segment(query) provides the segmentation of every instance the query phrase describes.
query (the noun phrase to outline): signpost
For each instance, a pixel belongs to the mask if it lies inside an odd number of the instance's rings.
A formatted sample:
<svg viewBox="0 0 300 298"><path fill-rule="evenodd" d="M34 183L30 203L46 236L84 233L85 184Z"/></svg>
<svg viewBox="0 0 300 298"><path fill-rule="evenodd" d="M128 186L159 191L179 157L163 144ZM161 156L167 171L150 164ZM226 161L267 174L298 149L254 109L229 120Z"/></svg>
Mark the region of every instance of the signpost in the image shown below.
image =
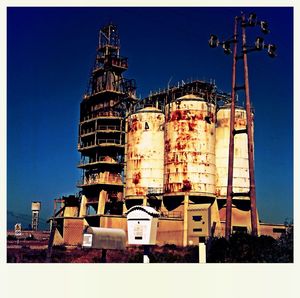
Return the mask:
<svg viewBox="0 0 300 298"><path fill-rule="evenodd" d="M21 223L16 223L15 226L15 236L17 237L22 235L21 228Z"/></svg>
<svg viewBox="0 0 300 298"><path fill-rule="evenodd" d="M21 228L21 223L16 223L15 226L15 235L17 238L17 244L19 244L19 239L18 237L22 235Z"/></svg>

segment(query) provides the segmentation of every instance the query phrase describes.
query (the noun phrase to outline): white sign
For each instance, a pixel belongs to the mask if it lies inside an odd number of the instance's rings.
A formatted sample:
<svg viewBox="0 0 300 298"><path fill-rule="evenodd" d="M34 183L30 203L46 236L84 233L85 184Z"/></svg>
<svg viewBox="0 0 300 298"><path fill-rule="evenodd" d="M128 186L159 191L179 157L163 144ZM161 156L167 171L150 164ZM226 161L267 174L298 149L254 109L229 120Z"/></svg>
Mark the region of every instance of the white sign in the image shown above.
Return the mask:
<svg viewBox="0 0 300 298"><path fill-rule="evenodd" d="M135 224L134 229L134 234L135 240L142 240L143 238L144 230L145 226L138 223L139 224Z"/></svg>
<svg viewBox="0 0 300 298"><path fill-rule="evenodd" d="M22 232L21 234L21 223L17 223L16 225L15 223L15 236L21 236Z"/></svg>
<svg viewBox="0 0 300 298"><path fill-rule="evenodd" d="M92 243L93 235L91 234L84 234L83 237L83 245L81 246L86 247L92 247Z"/></svg>

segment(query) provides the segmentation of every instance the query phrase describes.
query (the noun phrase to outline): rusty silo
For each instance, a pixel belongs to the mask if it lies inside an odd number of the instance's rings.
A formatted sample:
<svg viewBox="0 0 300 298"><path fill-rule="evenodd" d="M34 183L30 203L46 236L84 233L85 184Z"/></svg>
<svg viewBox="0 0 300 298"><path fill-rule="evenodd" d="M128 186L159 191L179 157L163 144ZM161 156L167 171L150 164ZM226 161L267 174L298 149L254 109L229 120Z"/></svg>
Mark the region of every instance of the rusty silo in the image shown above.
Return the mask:
<svg viewBox="0 0 300 298"><path fill-rule="evenodd" d="M230 106L222 106L217 113L216 142L216 191L217 197L226 198L227 194L228 166L229 139L230 129ZM249 171L248 148L247 134L236 134L234 142L234 155L233 178L233 193L245 193L249 192ZM246 110L241 107L236 107L235 116L235 130L238 131L246 129Z"/></svg>
<svg viewBox="0 0 300 298"><path fill-rule="evenodd" d="M248 145L247 134L243 133L237 133L245 130L247 121L246 118L246 110L242 107L235 107L235 114L234 131L236 132L234 138L234 149L233 172L233 180L232 217L231 219L233 231L251 231L251 220L250 189L249 168ZM226 200L227 194L228 172L229 143L230 125L230 106L227 105L220 108L217 114L216 141L216 193L218 200L220 219L222 221L226 221ZM253 116L252 118L252 128L253 126Z"/></svg>
<svg viewBox="0 0 300 298"><path fill-rule="evenodd" d="M196 199L198 203L202 202L205 198L215 198L215 105L193 94L190 94L180 97L166 105L165 113L166 117L165 132L165 156L164 179L164 203L167 209L172 210L179 206L182 202L181 198L186 194Z"/></svg>
<svg viewBox="0 0 300 298"><path fill-rule="evenodd" d="M147 200L152 198L162 193L163 191L163 179L164 157L164 127L165 117L161 110L153 107L146 107L130 115L127 120L127 140L126 145L125 198L126 207L129 208L134 205L139 204L146 204Z"/></svg>

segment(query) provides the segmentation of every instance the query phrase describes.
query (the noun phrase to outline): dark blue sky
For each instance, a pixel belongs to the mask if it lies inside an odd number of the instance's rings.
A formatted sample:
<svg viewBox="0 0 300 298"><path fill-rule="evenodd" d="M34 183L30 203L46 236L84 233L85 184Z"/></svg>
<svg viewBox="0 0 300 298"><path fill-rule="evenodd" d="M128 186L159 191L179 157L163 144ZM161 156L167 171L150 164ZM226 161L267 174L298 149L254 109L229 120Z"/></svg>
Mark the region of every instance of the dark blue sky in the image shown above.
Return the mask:
<svg viewBox="0 0 300 298"><path fill-rule="evenodd" d="M46 218L52 214L53 206L53 199L65 194L77 192L76 183L80 176L80 171L76 167L80 157L77 151L79 105L86 88L98 40L98 30L111 21L118 25L121 39L121 55L129 57L129 70L125 73L125 77L137 79L138 95L147 96L150 90L165 88L170 78L172 84L189 79L215 79L219 89L230 92L232 56L224 56L221 49L209 49L207 42L211 32L226 39L232 35L234 16L240 14L241 8L28 8L17 7L7 9L7 80L7 210L23 213L30 213L31 200L42 200L42 216ZM257 199L259 215L264 222L282 223L286 218L293 219L293 8L268 8L242 8L247 12L255 11L260 19L268 20L271 32L265 39L269 42L274 42L278 48L278 58L270 59L265 52L249 54L249 73L252 103L255 109L255 152ZM253 42L256 36L261 35L258 28L249 30L248 41Z"/></svg>

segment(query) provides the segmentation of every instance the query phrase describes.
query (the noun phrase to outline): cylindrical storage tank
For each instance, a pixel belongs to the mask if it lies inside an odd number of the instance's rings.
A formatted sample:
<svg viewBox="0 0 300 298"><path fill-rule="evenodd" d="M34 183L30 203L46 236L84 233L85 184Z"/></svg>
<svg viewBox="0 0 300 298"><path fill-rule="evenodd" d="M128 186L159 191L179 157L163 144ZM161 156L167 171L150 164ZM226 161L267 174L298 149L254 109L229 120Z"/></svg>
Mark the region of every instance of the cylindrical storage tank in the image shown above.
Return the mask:
<svg viewBox="0 0 300 298"><path fill-rule="evenodd" d="M147 194L161 194L163 191L163 178L164 156L164 127L165 117L161 110L151 107L147 107L136 112L130 115L127 120L127 128L126 163L125 196L127 208L131 206L129 200L135 199L137 203L139 199L142 204L142 200L146 198Z"/></svg>
<svg viewBox="0 0 300 298"><path fill-rule="evenodd" d="M217 114L216 141L216 195L220 198L226 198L227 194L228 170L230 128L230 113L231 115L230 105L227 105L220 108ZM248 151L248 142L246 133L239 133L234 135L234 151L233 174L233 193L245 193L249 192L249 174ZM242 130L246 128L247 121L246 118L246 110L241 107L236 107L235 114L235 124L234 126L235 130ZM253 128L253 121L252 126Z"/></svg>
<svg viewBox="0 0 300 298"><path fill-rule="evenodd" d="M185 95L166 105L165 113L166 117L165 132L165 156L164 179L164 187L165 197L170 196L182 195L186 193L200 197L215 197L215 105L207 102L203 99L194 95Z"/></svg>

